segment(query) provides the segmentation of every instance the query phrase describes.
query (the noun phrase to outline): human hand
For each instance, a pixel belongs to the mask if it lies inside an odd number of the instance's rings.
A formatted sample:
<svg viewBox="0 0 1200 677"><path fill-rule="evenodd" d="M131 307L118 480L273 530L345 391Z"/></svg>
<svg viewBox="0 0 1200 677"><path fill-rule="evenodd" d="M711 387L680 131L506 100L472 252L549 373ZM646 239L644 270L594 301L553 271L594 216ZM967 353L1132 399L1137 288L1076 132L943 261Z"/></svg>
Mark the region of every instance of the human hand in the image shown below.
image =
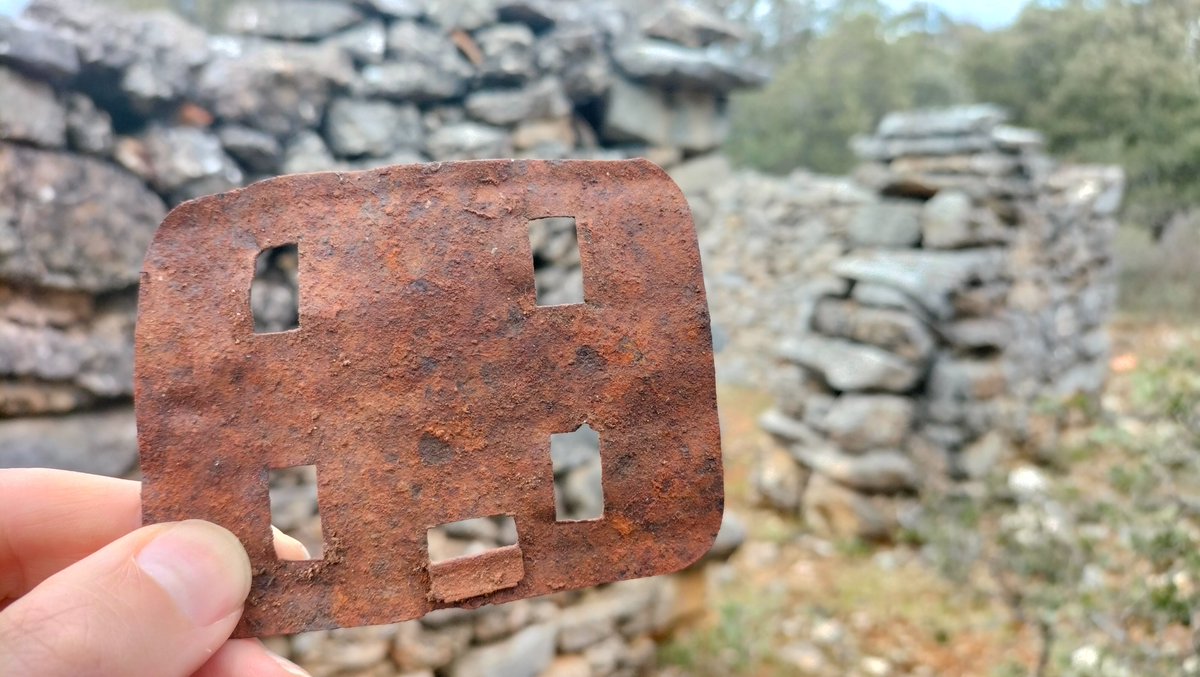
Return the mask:
<svg viewBox="0 0 1200 677"><path fill-rule="evenodd" d="M240 542L229 531L207 522L191 521L141 527L140 483L51 470L0 470L0 675L16 677L76 677L82 675L122 677L286 677L307 674L297 666L273 654L256 640L230 640L251 586L250 563ZM307 558L303 545L276 531L276 553L283 559Z"/></svg>

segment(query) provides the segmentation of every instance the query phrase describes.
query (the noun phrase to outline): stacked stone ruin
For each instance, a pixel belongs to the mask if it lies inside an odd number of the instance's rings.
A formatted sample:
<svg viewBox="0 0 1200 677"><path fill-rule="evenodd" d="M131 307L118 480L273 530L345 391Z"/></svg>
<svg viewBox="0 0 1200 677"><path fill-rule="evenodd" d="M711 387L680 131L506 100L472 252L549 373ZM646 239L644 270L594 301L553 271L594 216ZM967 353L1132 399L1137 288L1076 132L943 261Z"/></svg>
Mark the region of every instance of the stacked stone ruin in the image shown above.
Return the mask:
<svg viewBox="0 0 1200 677"><path fill-rule="evenodd" d="M742 34L737 27L687 4L576 0L261 0L233 3L217 36L169 13L124 13L84 0L35 0L21 17L0 22L0 467L47 466L136 478L136 434L132 409L132 344L141 256L167 210L185 200L283 173L366 169L398 163L496 158L650 158L666 167L716 150L725 135L725 105L731 91L763 83L763 74L728 57ZM696 608L695 572L676 579L656 579L470 613L443 613L399 626L308 635L272 643L320 675L624 675L637 673L654 658L653 640ZM259 330L279 330L295 324L297 251L282 249L263 257L249 296ZM569 518L595 514L602 501L595 437L552 448L562 514ZM579 293L574 227L567 221L553 223L532 242L539 291L551 305ZM302 470L283 472L273 488L292 512L280 515L283 526L315 547L320 543L315 489ZM484 520L430 535L435 558L468 553L511 539L500 524ZM717 554L729 554L740 532L725 528Z"/></svg>
<svg viewBox="0 0 1200 677"><path fill-rule="evenodd" d="M874 136L857 139L855 149L865 162L856 174L857 185L794 176L788 200L806 193L823 195L804 224L775 224L794 245L770 256L793 267L770 296L779 320L756 340L774 342L770 380L777 400L760 424L779 444L764 452L755 477L760 496L779 509L801 512L818 531L880 539L896 533L920 489L955 479L979 479L1023 449L1042 456L1054 453L1062 403L1075 396L1096 397L1105 384L1110 350L1105 327L1117 299L1112 243L1125 182L1119 168L1055 166L1044 153L1040 134L1004 125L1004 111L991 105L888 115ZM715 309L728 304L744 315L743 299L729 300L731 286L714 280ZM717 324L734 313L716 310ZM719 273L720 255L708 274Z"/></svg>

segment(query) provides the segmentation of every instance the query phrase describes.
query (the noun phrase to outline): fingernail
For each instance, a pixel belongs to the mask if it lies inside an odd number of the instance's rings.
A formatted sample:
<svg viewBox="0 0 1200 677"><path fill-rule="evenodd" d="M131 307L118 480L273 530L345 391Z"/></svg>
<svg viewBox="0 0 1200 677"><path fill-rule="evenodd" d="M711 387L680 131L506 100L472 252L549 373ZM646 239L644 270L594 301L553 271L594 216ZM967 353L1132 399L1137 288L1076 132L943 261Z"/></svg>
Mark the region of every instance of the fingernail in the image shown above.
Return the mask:
<svg viewBox="0 0 1200 677"><path fill-rule="evenodd" d="M289 674L298 677L311 677L309 673L299 666L283 657L272 652L268 651L268 655L278 663L281 668Z"/></svg>
<svg viewBox="0 0 1200 677"><path fill-rule="evenodd" d="M240 542L227 530L207 522L188 521L171 525L141 549L135 558L138 567L167 593L181 612L197 627L207 627L241 609L249 591L251 574L248 558Z"/></svg>

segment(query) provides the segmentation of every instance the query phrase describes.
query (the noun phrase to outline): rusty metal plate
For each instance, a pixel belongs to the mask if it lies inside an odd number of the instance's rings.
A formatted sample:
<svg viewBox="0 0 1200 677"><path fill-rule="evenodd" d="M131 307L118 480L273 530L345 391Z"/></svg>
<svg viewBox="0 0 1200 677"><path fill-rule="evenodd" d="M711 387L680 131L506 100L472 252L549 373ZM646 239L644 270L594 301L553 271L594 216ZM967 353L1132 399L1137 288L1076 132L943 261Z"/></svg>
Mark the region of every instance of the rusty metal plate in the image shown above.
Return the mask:
<svg viewBox="0 0 1200 677"><path fill-rule="evenodd" d="M146 523L195 518L221 523L240 537L252 558L255 582L237 636L256 636L404 621L447 606L473 607L679 570L703 556L718 531L724 502L709 318L695 230L685 198L664 172L649 162L486 161L392 167L373 171L288 176L184 204L168 215L144 259L136 340L136 402ZM268 470L315 463L325 548L322 561L280 562L271 547ZM550 436L575 430L586 421L600 434L604 517L584 522L556 522ZM576 217L584 276L584 304L537 307L528 221L549 217ZM293 242L299 245L300 329L255 335L248 295L259 252ZM491 514L515 517L518 544L431 566L427 552L427 528Z"/></svg>

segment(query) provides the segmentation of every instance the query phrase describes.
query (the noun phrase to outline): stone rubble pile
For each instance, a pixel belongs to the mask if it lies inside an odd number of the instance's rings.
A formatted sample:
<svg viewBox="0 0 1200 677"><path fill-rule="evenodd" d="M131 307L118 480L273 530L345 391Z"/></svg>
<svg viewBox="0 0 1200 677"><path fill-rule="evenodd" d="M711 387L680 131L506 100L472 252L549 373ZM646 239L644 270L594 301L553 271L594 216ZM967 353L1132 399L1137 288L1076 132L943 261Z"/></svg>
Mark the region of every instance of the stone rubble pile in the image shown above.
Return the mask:
<svg viewBox="0 0 1200 677"><path fill-rule="evenodd" d="M776 405L760 423L780 444L764 453L754 479L762 499L780 509L801 512L817 530L878 539L894 533L921 487L953 479L979 479L1022 448L1036 455L1053 455L1060 425L1056 406L1075 396L1098 396L1107 376L1109 345L1105 327L1117 299L1112 247L1125 183L1121 170L1107 167L1057 167L1043 154L1040 134L1004 125L1004 111L987 105L888 115L874 136L858 139L854 146L865 161L852 183L802 175L766 182L754 177L722 181L696 203L717 213L703 239L716 323L735 336L730 356L721 359L729 375L771 383Z"/></svg>
<svg viewBox="0 0 1200 677"><path fill-rule="evenodd" d="M495 158L650 158L667 167L715 151L724 138L729 93L764 82L764 75L725 54L743 37L739 28L683 2L638 3L615 0L253 0L231 4L222 35L212 35L170 13L125 13L81 0L35 0L22 17L0 19L0 430L0 467L45 466L136 478L136 433L132 409L132 339L142 255L168 209L186 200L284 173L366 169L398 163ZM703 571L471 612L444 613L397 626L311 634L272 643L319 675L511 675L603 676L639 674L654 658L654 641L703 603ZM555 442L552 452L564 519L593 517L603 510L598 441ZM562 219L539 231L532 243L539 297L548 305L582 296L574 223ZM257 329L270 332L294 327L299 259L294 247L262 255L250 296ZM317 550L320 543L318 501L310 477L282 472L275 485L281 526ZM475 552L512 540L501 523L481 520L430 534L434 559ZM739 524L729 520L711 557L727 557L744 536Z"/></svg>

